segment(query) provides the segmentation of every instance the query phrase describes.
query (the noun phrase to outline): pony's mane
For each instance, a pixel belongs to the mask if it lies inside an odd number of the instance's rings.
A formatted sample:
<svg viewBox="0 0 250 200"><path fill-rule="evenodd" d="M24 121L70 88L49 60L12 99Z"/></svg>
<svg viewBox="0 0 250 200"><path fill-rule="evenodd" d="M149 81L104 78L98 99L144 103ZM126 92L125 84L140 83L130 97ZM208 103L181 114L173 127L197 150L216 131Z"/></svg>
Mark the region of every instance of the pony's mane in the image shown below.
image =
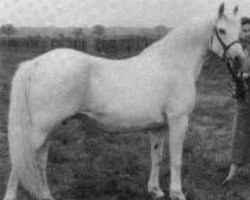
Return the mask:
<svg viewBox="0 0 250 200"><path fill-rule="evenodd" d="M194 18L187 22L184 22L174 29L168 34L163 38L154 44L153 46L156 46L156 48L168 48L176 50L179 48L183 48L187 45L194 45L191 47L193 47L201 42L210 42L210 41L215 23L216 24L218 17L218 12L216 9L216 12L211 14L206 14L203 16ZM237 5L233 5L227 4L226 6L227 10L223 12L228 16L232 15L234 14L230 12ZM206 44L209 45L209 43Z"/></svg>
<svg viewBox="0 0 250 200"><path fill-rule="evenodd" d="M155 49L160 49L164 48L164 50L168 49L173 51L174 50L185 47L188 45L195 45L200 41L205 42L209 42L211 37L212 32L215 21L215 18L210 16L205 16L201 18L195 18L184 24L182 24L176 28L171 31L165 36L160 40L156 42L150 47L149 46L149 50L150 52L150 48Z"/></svg>

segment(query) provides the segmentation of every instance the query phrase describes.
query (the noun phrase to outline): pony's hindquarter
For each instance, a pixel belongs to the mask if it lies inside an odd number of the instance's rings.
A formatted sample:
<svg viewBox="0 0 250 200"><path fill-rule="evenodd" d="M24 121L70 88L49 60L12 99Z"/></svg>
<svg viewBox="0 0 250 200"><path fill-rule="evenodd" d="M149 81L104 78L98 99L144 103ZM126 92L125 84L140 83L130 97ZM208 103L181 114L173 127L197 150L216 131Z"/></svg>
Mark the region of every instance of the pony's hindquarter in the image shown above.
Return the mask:
<svg viewBox="0 0 250 200"><path fill-rule="evenodd" d="M33 135L35 130L37 136L39 131L35 129L32 124L28 107L28 98L27 98L29 90L30 66L28 62L20 66L13 79L10 99L9 120L8 129L9 133L8 134L10 157L12 166L11 173L6 194L4 200L12 200L16 199L17 185L19 181L22 183L25 188L29 191L36 197L40 199L52 199L47 186L46 176L46 172L47 146L45 142L46 136L43 140L41 137L36 142L32 141L32 133Z"/></svg>

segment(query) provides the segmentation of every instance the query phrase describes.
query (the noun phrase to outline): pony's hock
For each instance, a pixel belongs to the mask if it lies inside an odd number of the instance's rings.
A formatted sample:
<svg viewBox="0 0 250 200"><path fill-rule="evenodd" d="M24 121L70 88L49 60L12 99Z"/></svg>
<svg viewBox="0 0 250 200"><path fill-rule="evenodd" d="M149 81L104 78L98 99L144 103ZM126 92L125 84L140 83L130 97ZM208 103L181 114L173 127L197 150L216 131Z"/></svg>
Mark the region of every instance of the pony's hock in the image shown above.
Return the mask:
<svg viewBox="0 0 250 200"><path fill-rule="evenodd" d="M13 78L11 91L8 128L8 135L12 168L4 200L15 200L19 181L34 196L39 199L53 199L49 190L46 177L46 165L48 150L48 136L55 125L78 113L83 114L94 120L108 131L131 132L135 130L143 130L151 128L151 171L147 189L156 197L164 196L159 184L159 173L166 131L154 131L167 124L169 128L170 178L170 199L186 200L182 190L181 176L182 154L182 149L186 131L188 127L188 117L194 107L196 90L195 84L203 65L203 56L208 48L223 58L232 58L239 57L243 59L244 55L242 48L238 41L241 22L237 6L230 8L221 4L215 15L194 20L175 29L166 36L143 51L140 55L124 60L112 60L91 56L71 49L59 49L44 54L32 60L22 63Z"/></svg>

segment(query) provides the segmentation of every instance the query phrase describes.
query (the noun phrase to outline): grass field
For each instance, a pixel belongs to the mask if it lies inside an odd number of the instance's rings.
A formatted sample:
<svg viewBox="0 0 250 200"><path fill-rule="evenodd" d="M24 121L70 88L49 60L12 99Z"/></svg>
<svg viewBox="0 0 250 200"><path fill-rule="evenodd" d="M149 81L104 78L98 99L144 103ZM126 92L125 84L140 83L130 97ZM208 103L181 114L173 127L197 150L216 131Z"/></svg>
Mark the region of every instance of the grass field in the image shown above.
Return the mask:
<svg viewBox="0 0 250 200"><path fill-rule="evenodd" d="M148 135L144 133L110 134L100 132L91 126L91 121L80 122L73 120L55 129L53 134L49 156L48 173L49 182L52 193L57 200L148 200L152 198L147 194L147 182L150 168L149 143ZM238 176L230 185L222 186L221 181L227 175L230 159L230 147L232 139L231 130L234 108L234 104L231 98L227 96L226 84L229 77L223 64L214 55L209 55L207 61L197 84L198 90L196 107L190 118L190 125L184 145L182 181L185 193L190 200L250 200L250 175ZM7 132L6 126L9 97L10 82L19 62L35 57L42 52L36 51L0 51L0 132ZM0 136L0 199L3 198L10 169L6 136ZM161 185L164 191L168 192L169 178L168 146L166 142L164 158L161 173ZM30 200L29 195L20 187L18 200Z"/></svg>

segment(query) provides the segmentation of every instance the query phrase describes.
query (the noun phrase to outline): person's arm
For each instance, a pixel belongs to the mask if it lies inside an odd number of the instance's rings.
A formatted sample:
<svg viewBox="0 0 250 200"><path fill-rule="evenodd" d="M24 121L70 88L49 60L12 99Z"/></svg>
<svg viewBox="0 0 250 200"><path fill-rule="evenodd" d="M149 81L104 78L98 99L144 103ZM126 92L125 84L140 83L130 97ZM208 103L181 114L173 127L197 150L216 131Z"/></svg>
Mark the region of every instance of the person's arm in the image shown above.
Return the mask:
<svg viewBox="0 0 250 200"><path fill-rule="evenodd" d="M231 71L231 78L228 82L228 91L230 95L238 100L244 100L246 95L245 93L248 88L249 76L250 75L246 72L243 72L242 69L241 63L236 60L233 62L228 62L227 64L230 69L229 71ZM245 62L243 67L247 69L249 67L245 65L250 65L250 58L249 56L246 62Z"/></svg>

